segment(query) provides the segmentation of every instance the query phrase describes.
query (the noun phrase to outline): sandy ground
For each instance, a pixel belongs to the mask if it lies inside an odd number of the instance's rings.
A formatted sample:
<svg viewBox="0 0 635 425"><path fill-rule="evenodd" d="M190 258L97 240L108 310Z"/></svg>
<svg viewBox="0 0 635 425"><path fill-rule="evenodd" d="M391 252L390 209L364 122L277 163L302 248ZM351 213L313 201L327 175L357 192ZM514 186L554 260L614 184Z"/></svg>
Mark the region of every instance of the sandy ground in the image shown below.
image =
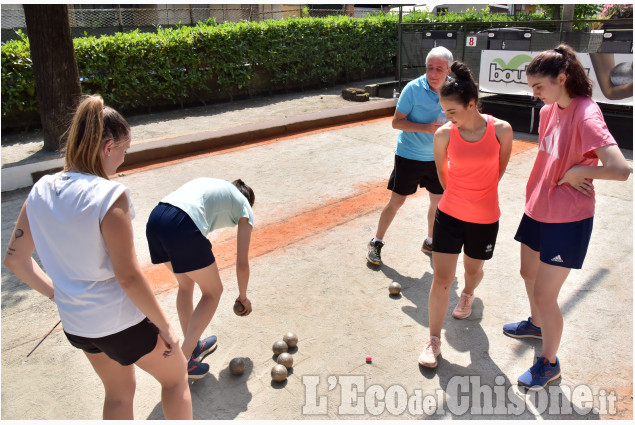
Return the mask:
<svg viewBox="0 0 635 425"><path fill-rule="evenodd" d="M150 265L143 231L149 214L160 198L188 180L204 175L232 180L239 177L254 188L256 197L249 294L255 312L245 319L233 315L232 305L237 293L234 268L235 229L210 234L225 287L219 308L207 331L219 337L219 348L204 360L210 364L210 376L191 384L195 419L410 419L419 418L454 419L577 419L632 418L633 334L632 176L627 182L596 181L597 213L589 252L583 270L572 272L558 299L566 321L560 352L563 373L545 396L527 395L513 385L540 352L541 342L512 339L501 334L504 323L525 319L530 314L519 269L519 244L512 239L523 212L525 184L537 151L535 144L518 142L500 188L502 218L494 258L486 264L484 280L477 291L472 317L459 321L450 316L464 282L460 260L442 336L442 355L437 370L422 369L416 362L428 332L428 294L433 272L430 258L419 251L426 232L427 195L421 191L406 202L387 233L381 268L366 265L365 251L390 192L384 188L392 167L396 135L387 118L225 151L129 173L117 179L130 188L137 215L134 224L136 249L168 316L176 326L174 278ZM54 305L28 288L2 266L2 419L100 419L104 389L82 353L70 346L59 326L29 358L25 357L59 319ZM271 383L272 344L290 330L300 337L292 372L284 384ZM163 419L157 382L139 369L135 407L136 419ZM2 246L5 250L13 224L27 193L24 189L2 196ZM227 372L230 359L243 356L249 365L243 376L235 377ZM395 280L404 288L399 297L389 297L387 286Z"/></svg>

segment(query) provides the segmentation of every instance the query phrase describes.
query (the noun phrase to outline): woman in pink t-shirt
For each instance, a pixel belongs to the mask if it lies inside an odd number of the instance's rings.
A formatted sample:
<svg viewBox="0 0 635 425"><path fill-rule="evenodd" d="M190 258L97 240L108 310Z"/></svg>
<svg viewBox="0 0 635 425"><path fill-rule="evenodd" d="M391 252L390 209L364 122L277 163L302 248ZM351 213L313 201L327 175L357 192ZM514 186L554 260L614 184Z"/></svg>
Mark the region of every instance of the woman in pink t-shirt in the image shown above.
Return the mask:
<svg viewBox="0 0 635 425"><path fill-rule="evenodd" d="M484 261L492 258L499 226L498 182L504 173L511 154L513 135L512 127L506 122L480 113L478 109L478 89L469 68L459 61L452 63L451 69L455 77L445 82L440 90L440 102L449 122L436 131L434 138L434 154L438 176L444 191L436 212L433 232L435 236L432 243L434 275L429 297L429 314L430 336L419 358L419 363L425 367L436 367L441 344L440 334L449 303L450 289L455 276L458 259L462 249L464 254L465 285L452 316L458 319L467 318L471 313L474 291L482 280Z"/></svg>
<svg viewBox="0 0 635 425"><path fill-rule="evenodd" d="M504 325L503 330L506 335L517 338L535 338L543 340L542 354L531 368L518 378L518 383L530 390L539 390L560 376L560 364L556 355L563 331L563 319L557 300L559 292L572 268L580 269L584 260L592 231L595 202L593 179L627 180L631 169L607 128L598 105L591 99L592 83L572 48L563 44L555 49L542 52L532 60L526 70L528 83L535 96L546 104L540 111L539 150L527 184L525 212L515 237L521 244L521 275L524 279L532 316L528 320Z"/></svg>

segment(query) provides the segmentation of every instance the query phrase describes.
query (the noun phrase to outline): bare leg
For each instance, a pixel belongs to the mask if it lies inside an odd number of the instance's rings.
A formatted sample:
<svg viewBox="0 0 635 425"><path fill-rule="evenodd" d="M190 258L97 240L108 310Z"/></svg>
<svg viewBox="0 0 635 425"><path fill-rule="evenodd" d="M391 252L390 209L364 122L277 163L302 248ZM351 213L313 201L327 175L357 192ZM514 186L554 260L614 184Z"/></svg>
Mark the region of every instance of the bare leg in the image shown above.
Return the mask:
<svg viewBox="0 0 635 425"><path fill-rule="evenodd" d="M433 231L436 212L439 203L442 197L442 194L438 195L429 193L430 202L427 215L428 229L428 237L433 238Z"/></svg>
<svg viewBox="0 0 635 425"><path fill-rule="evenodd" d="M188 325L193 312L193 295L195 282L184 274L174 274L179 286L178 285L176 305L181 328L184 336L186 333ZM170 262L164 263L169 270L174 273Z"/></svg>
<svg viewBox="0 0 635 425"><path fill-rule="evenodd" d="M218 306L223 290L222 284L216 263L204 268L183 274L176 274L180 287L182 280L187 282L192 281L197 283L202 293L201 298L191 314L184 336L182 347L183 352L188 360L191 355L205 329L213 317Z"/></svg>
<svg viewBox="0 0 635 425"><path fill-rule="evenodd" d="M84 352L96 372L102 381L105 389L105 397L103 409L103 420L109 420L122 419L133 420L133 400L135 391L136 383L134 366L123 366L110 358L106 354L102 353L95 354Z"/></svg>
<svg viewBox="0 0 635 425"><path fill-rule="evenodd" d="M435 252L432 256L434 274L429 296L429 318L430 336L435 336L440 338L441 331L445 316L447 312L449 301L449 292L455 276L457 263L459 254L450 254Z"/></svg>
<svg viewBox="0 0 635 425"><path fill-rule="evenodd" d="M465 272L464 276L465 280L465 286L462 292L463 292L469 295L473 294L476 288L480 283L484 275L483 268L485 260L480 260L474 259L464 254L464 264Z"/></svg>
<svg viewBox="0 0 635 425"><path fill-rule="evenodd" d="M559 307L557 299L561 288L570 272L569 268L560 267L547 264L541 262L538 269L538 273L535 281L533 299L542 321L541 325L542 335L542 356L548 359L551 363L555 363L557 351L560 343L563 329L563 320L561 311Z"/></svg>
<svg viewBox="0 0 635 425"><path fill-rule="evenodd" d="M191 396L187 376L187 363L186 359L178 350L168 357L162 356L166 346L161 337L157 337L158 339L155 349L141 358L136 363L139 367L150 374L160 383L162 388L161 393L162 406L165 419L192 419L193 415L192 410Z"/></svg>
<svg viewBox="0 0 635 425"><path fill-rule="evenodd" d="M521 266L520 273L525 283L525 286L529 301L532 320L532 322L536 327L541 327L542 319L540 313L536 307L534 296L534 286L540 263L539 256L539 252L533 250L524 244L521 244Z"/></svg>
<svg viewBox="0 0 635 425"><path fill-rule="evenodd" d="M404 203L407 197L403 195L400 195L394 192L393 191L391 197L388 203L382 211L380 217L376 234L377 239L383 240L385 234L393 220L396 214L399 209Z"/></svg>

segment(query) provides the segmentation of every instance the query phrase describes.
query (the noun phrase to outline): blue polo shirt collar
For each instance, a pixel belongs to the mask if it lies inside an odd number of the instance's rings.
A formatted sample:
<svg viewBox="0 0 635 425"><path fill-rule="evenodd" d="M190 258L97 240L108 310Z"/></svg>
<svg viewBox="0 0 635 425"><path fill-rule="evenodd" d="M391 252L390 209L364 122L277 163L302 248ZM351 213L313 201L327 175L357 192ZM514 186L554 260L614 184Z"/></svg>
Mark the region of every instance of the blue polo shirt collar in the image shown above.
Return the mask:
<svg viewBox="0 0 635 425"><path fill-rule="evenodd" d="M431 91L431 90L428 84L427 79L427 74L424 74L422 78L422 84L423 88L429 91Z"/></svg>

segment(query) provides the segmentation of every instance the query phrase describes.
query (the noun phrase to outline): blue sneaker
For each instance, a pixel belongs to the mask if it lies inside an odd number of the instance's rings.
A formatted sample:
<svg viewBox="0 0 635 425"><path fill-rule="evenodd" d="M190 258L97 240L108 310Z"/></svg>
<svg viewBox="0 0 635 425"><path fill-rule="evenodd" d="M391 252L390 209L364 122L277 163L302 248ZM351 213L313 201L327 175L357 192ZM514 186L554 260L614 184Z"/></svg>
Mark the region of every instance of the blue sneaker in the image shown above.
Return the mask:
<svg viewBox="0 0 635 425"><path fill-rule="evenodd" d="M534 325L530 316L527 321L524 321L506 324L503 327L503 333L511 337L518 338L531 338L542 339L541 328Z"/></svg>
<svg viewBox="0 0 635 425"><path fill-rule="evenodd" d="M557 357L555 366L552 366L546 358L542 357L538 357L535 364L518 378L518 384L524 386L529 391L537 391L544 388L548 383L560 377L561 373L559 361Z"/></svg>
<svg viewBox="0 0 635 425"><path fill-rule="evenodd" d="M209 371L209 365L207 364L196 361L191 358L188 362L188 379L200 379L207 375Z"/></svg>
<svg viewBox="0 0 635 425"><path fill-rule="evenodd" d="M215 349L217 345L217 337L213 335L209 337L202 340L198 341L197 345L193 351L191 358L197 361L202 361L203 357Z"/></svg>

